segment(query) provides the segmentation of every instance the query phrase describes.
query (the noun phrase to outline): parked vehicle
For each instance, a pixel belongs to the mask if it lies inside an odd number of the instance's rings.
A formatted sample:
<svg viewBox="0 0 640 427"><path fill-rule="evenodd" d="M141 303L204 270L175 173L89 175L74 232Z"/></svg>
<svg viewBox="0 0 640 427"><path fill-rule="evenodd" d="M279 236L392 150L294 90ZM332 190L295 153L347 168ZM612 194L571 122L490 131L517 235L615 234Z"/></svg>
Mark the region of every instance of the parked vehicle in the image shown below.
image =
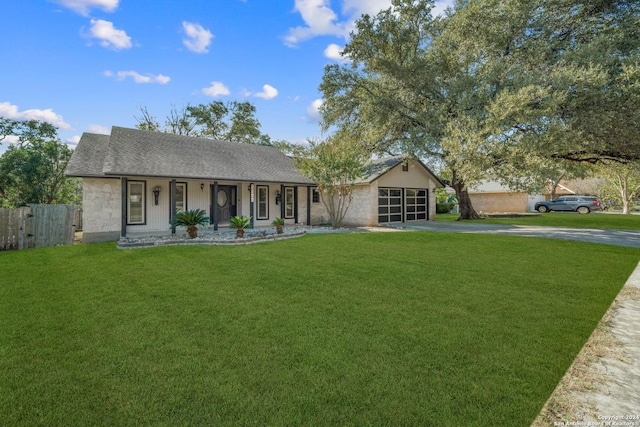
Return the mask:
<svg viewBox="0 0 640 427"><path fill-rule="evenodd" d="M592 211L602 210L602 204L596 197L590 196L563 196L551 201L545 201L536 203L534 209L541 213L552 211L574 211L582 214L586 214Z"/></svg>

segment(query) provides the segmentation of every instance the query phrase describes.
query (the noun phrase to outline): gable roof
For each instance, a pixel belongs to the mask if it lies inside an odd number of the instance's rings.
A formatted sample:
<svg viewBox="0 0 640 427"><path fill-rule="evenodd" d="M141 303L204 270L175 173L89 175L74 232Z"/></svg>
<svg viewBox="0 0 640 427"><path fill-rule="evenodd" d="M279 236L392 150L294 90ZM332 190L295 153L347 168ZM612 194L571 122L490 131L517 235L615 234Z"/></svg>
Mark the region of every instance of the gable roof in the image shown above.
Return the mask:
<svg viewBox="0 0 640 427"><path fill-rule="evenodd" d="M378 179L391 170L401 164L408 160L406 156L398 155L399 156L394 156L376 159L371 161L362 177L357 180L355 184L370 183ZM433 177L433 179L443 187L446 185L440 180L438 176L431 171L425 164L418 160L412 160L424 168L427 173Z"/></svg>
<svg viewBox="0 0 640 427"><path fill-rule="evenodd" d="M273 182L307 184L314 184L296 169L292 161L275 147L230 142L118 127L113 126L110 136L84 133L70 161L66 171L67 176L105 177L130 176L140 176L221 180Z"/></svg>

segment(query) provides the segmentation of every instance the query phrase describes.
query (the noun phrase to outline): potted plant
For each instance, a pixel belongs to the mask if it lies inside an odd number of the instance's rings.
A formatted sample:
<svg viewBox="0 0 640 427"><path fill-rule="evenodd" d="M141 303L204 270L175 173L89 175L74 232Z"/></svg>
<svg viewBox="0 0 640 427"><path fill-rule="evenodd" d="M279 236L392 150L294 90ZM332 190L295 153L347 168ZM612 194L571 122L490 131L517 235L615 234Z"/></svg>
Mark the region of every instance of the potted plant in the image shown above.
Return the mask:
<svg viewBox="0 0 640 427"><path fill-rule="evenodd" d="M277 234L281 234L283 233L283 229L285 222L283 218L276 218L272 221L272 225L276 227Z"/></svg>
<svg viewBox="0 0 640 427"><path fill-rule="evenodd" d="M209 224L210 218L206 215L206 211L201 209L197 209L193 210L190 210L179 212L176 214L171 224L171 227L178 226L182 226L187 227L187 232L191 238L196 238L198 234L198 225L204 225Z"/></svg>
<svg viewBox="0 0 640 427"><path fill-rule="evenodd" d="M250 216L235 216L230 218L230 227L236 229L236 238L242 238L244 235L244 229L248 227L250 222L251 218Z"/></svg>

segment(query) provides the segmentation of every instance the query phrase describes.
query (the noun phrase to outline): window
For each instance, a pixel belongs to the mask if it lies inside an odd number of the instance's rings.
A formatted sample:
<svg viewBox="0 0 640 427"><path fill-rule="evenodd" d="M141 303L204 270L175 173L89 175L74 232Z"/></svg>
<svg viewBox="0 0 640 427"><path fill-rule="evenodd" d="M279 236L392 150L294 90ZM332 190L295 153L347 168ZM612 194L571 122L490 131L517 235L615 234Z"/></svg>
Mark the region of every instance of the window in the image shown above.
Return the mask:
<svg viewBox="0 0 640 427"><path fill-rule="evenodd" d="M182 212L187 210L187 183L176 183L176 213ZM172 203L171 202L171 191L169 195L170 199L169 209L171 210ZM170 217L171 219L171 214Z"/></svg>
<svg viewBox="0 0 640 427"><path fill-rule="evenodd" d="M295 208L294 210L295 200L295 193L293 187L284 187L284 212L285 210L284 217L287 218L294 218L295 214Z"/></svg>
<svg viewBox="0 0 640 427"><path fill-rule="evenodd" d="M145 224L146 220L145 216L146 212L145 208L146 204L146 182L142 181L127 181L127 224L135 225L136 224Z"/></svg>
<svg viewBox="0 0 640 427"><path fill-rule="evenodd" d="M257 219L269 219L269 190L268 186L262 186L258 185L257 188Z"/></svg>
<svg viewBox="0 0 640 427"><path fill-rule="evenodd" d="M318 188L314 188L312 191L312 202L315 203L319 203L320 201L320 194Z"/></svg>

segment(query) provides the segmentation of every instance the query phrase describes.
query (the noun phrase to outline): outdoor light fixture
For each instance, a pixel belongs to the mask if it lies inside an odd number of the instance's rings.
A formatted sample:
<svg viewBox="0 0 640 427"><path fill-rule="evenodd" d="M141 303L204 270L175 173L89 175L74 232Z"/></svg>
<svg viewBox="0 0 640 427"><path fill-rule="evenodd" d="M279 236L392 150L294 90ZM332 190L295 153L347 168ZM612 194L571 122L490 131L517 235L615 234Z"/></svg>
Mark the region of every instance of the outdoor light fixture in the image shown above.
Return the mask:
<svg viewBox="0 0 640 427"><path fill-rule="evenodd" d="M155 205L158 205L158 201L159 195L161 191L161 187L160 186L156 186L153 190L154 198Z"/></svg>
<svg viewBox="0 0 640 427"><path fill-rule="evenodd" d="M275 201L276 205L279 205L281 201L281 194L279 190L276 190L275 193Z"/></svg>
<svg viewBox="0 0 640 427"><path fill-rule="evenodd" d="M200 187L201 189L202 192L204 188L204 183L201 183Z"/></svg>

